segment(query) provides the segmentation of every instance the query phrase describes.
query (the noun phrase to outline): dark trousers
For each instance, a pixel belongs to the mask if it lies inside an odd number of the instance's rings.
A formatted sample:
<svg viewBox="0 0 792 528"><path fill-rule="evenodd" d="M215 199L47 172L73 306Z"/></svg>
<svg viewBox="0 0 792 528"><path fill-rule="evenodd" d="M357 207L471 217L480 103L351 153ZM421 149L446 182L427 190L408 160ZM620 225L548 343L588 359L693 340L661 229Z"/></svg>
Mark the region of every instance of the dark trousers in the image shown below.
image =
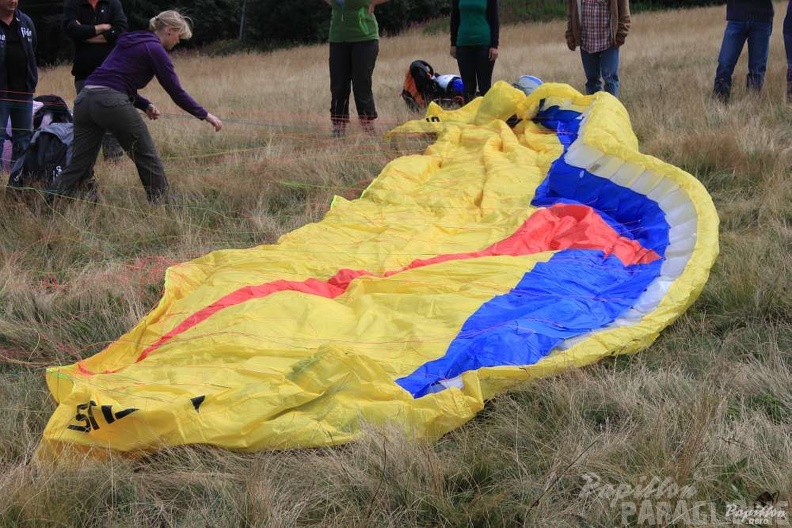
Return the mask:
<svg viewBox="0 0 792 528"><path fill-rule="evenodd" d="M792 3L789 3L783 25L783 35L788 68L787 71L788 93L792 93Z"/></svg>
<svg viewBox="0 0 792 528"><path fill-rule="evenodd" d="M157 153L152 139L139 111L135 109L126 95L112 89L101 87L94 88L84 87L76 99L74 106L74 137L72 158L66 169L59 175L50 191L56 194L72 194L81 183L90 179L105 133L110 132L115 136L124 150L135 164L141 181L146 191L149 201L156 202L167 192L168 184L161 161Z"/></svg>
<svg viewBox="0 0 792 528"><path fill-rule="evenodd" d="M372 88L372 78L378 54L379 46L379 40L371 40L362 42L348 43L330 43L329 63L331 96L331 118L334 125L341 126L349 122L349 104L350 92L353 91L358 116L363 123L376 119L377 115Z"/></svg>
<svg viewBox="0 0 792 528"><path fill-rule="evenodd" d="M483 95L490 89L492 82L492 76L494 68L494 62L489 60L489 46L457 46L456 51L456 57L461 78L463 83L465 102L468 102L478 95Z"/></svg>
<svg viewBox="0 0 792 528"><path fill-rule="evenodd" d="M124 152L118 141L111 133L106 133L102 141L102 151L105 159L110 160L116 160L120 158L124 155ZM74 83L75 87L75 93L79 95L86 82L86 79L75 79Z"/></svg>

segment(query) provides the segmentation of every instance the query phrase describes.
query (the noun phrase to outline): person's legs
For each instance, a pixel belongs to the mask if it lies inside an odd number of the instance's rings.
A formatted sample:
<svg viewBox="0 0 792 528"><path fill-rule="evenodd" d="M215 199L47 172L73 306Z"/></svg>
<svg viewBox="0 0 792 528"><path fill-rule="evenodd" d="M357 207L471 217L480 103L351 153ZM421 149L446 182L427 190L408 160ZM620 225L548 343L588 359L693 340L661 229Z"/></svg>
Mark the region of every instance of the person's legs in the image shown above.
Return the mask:
<svg viewBox="0 0 792 528"><path fill-rule="evenodd" d="M135 163L139 177L146 191L148 200L153 203L160 201L166 194L169 186L163 167L150 134L140 114L133 106L125 94L111 90L97 90L90 107L91 118L97 125L115 136L124 150Z"/></svg>
<svg viewBox="0 0 792 528"><path fill-rule="evenodd" d="M329 61L331 99L331 106L330 110L333 127L333 134L342 135L349 120L349 99L351 91L352 73L351 44L347 43L330 43Z"/></svg>
<svg viewBox="0 0 792 528"><path fill-rule="evenodd" d="M29 146L32 136L32 115L33 101L32 94L20 94L9 101L9 118L12 130L12 153L11 166L13 166L17 159L21 158Z"/></svg>
<svg viewBox="0 0 792 528"><path fill-rule="evenodd" d="M90 179L93 173L93 168L101 146L101 140L105 132L103 128L94 123L91 117L90 104L91 93L86 91L79 94L75 101L74 108L74 132L72 150L72 156L67 166L57 177L48 191L51 194L72 195L80 184Z"/></svg>
<svg viewBox="0 0 792 528"><path fill-rule="evenodd" d="M620 81L618 73L619 63L619 47L613 46L601 52L600 53L600 68L604 84L605 91L617 97L619 96Z"/></svg>
<svg viewBox="0 0 792 528"><path fill-rule="evenodd" d="M359 119L365 130L369 132L373 131L372 121L377 118L376 108L372 88L372 79L379 48L379 41L375 40L361 42L353 44L351 52L352 87L357 111Z"/></svg>
<svg viewBox="0 0 792 528"><path fill-rule="evenodd" d="M491 87L492 81L492 76L495 62L489 60L489 47L484 46L476 47L476 73L478 85L479 95L485 95Z"/></svg>
<svg viewBox="0 0 792 528"><path fill-rule="evenodd" d="M102 150L105 161L116 162L120 161L124 154L124 151L115 137L110 133L106 133L102 140ZM78 96L86 82L86 79L75 79L74 83L75 87L75 92Z"/></svg>
<svg viewBox="0 0 792 528"><path fill-rule="evenodd" d="M749 27L748 36L748 72L746 80L747 89L759 92L762 88L766 71L769 52L770 38L772 31L772 23L762 22L751 22Z"/></svg>
<svg viewBox="0 0 792 528"><path fill-rule="evenodd" d="M727 21L723 39L718 59L718 65L714 82L713 91L713 95L723 100L727 101L730 97L732 82L732 77L735 66L748 36L748 23L744 22Z"/></svg>
<svg viewBox="0 0 792 528"><path fill-rule="evenodd" d="M102 139L102 151L105 160L112 163L120 162L124 155L124 151L120 144L113 134L107 132Z"/></svg>
<svg viewBox="0 0 792 528"><path fill-rule="evenodd" d="M460 75L464 88L464 98L466 103L470 101L476 97L477 89L476 56L476 47L470 46L458 46L456 49L456 57Z"/></svg>
<svg viewBox="0 0 792 528"><path fill-rule="evenodd" d="M589 95L593 94L602 90L602 86L600 78L601 71L600 58L600 53L588 53L581 48L581 58L585 76L586 76L586 94Z"/></svg>
<svg viewBox="0 0 792 528"><path fill-rule="evenodd" d="M12 158L11 135L7 133L10 108L9 102L0 97L0 138L2 138L3 156L2 162L3 170L11 171L11 156Z"/></svg>

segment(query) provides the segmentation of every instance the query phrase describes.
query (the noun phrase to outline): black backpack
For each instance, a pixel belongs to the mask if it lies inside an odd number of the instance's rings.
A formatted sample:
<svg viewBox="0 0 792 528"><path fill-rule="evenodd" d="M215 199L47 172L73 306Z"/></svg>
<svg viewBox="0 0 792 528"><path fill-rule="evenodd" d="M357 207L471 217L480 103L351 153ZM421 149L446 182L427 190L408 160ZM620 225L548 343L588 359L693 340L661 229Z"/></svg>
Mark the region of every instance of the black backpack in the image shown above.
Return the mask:
<svg viewBox="0 0 792 528"><path fill-rule="evenodd" d="M412 62L406 74L401 95L411 110L416 112L427 108L430 102L434 102L447 109L456 108L464 104L464 90L461 78L455 75L437 75L431 65L421 59Z"/></svg>
<svg viewBox="0 0 792 528"><path fill-rule="evenodd" d="M430 64L422 60L415 60L410 65L406 73L401 95L411 110L415 111L419 111L426 108L430 102L440 96L442 91L434 80L435 74L434 70Z"/></svg>
<svg viewBox="0 0 792 528"><path fill-rule="evenodd" d="M35 112L33 116L34 133L27 149L15 162L10 171L8 186L13 190L34 189L40 191L49 188L55 178L66 166L70 159L73 139L73 119L67 103L59 96L50 94L38 96L33 100L43 104Z"/></svg>
<svg viewBox="0 0 792 528"><path fill-rule="evenodd" d="M8 183L9 187L16 190L29 189L44 190L50 187L54 180L66 166L71 156L71 150L73 138L73 123L58 123L54 122L37 130L32 137L30 145L25 152L14 164L11 170Z"/></svg>
<svg viewBox="0 0 792 528"><path fill-rule="evenodd" d="M34 130L38 130L42 125L42 123L47 116L49 116L48 121L52 123L69 123L73 122L72 115L66 102L61 97L51 94L38 96L33 100L43 104L34 114L33 119L33 126Z"/></svg>

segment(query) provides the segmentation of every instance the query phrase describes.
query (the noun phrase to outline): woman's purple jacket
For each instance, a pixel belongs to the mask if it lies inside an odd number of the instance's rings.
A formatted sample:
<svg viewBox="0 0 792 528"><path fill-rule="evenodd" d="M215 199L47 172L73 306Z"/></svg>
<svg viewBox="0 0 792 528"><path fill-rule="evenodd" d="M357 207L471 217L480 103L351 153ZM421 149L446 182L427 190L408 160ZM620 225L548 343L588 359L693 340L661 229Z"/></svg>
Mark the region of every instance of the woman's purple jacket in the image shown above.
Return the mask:
<svg viewBox="0 0 792 528"><path fill-rule="evenodd" d="M155 77L176 104L185 111L200 119L204 119L208 112L183 89L176 74L170 57L157 36L151 31L126 32L119 37L113 50L100 66L86 80L86 85L103 86L128 95L136 108L145 111L151 102L136 92L145 87Z"/></svg>

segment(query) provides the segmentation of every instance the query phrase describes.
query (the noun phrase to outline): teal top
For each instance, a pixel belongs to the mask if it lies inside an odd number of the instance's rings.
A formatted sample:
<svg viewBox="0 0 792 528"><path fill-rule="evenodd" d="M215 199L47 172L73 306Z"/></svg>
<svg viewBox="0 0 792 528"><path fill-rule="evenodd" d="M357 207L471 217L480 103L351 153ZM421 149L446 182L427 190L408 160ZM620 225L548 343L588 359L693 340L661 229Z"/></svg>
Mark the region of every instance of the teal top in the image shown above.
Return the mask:
<svg viewBox="0 0 792 528"><path fill-rule="evenodd" d="M370 0L332 0L332 11L329 34L329 42L333 43L348 42L361 42L379 39L378 24L374 14L369 14Z"/></svg>
<svg viewBox="0 0 792 528"><path fill-rule="evenodd" d="M459 0L460 23L456 40L456 46L490 46L491 41L490 26L487 19L487 0Z"/></svg>

